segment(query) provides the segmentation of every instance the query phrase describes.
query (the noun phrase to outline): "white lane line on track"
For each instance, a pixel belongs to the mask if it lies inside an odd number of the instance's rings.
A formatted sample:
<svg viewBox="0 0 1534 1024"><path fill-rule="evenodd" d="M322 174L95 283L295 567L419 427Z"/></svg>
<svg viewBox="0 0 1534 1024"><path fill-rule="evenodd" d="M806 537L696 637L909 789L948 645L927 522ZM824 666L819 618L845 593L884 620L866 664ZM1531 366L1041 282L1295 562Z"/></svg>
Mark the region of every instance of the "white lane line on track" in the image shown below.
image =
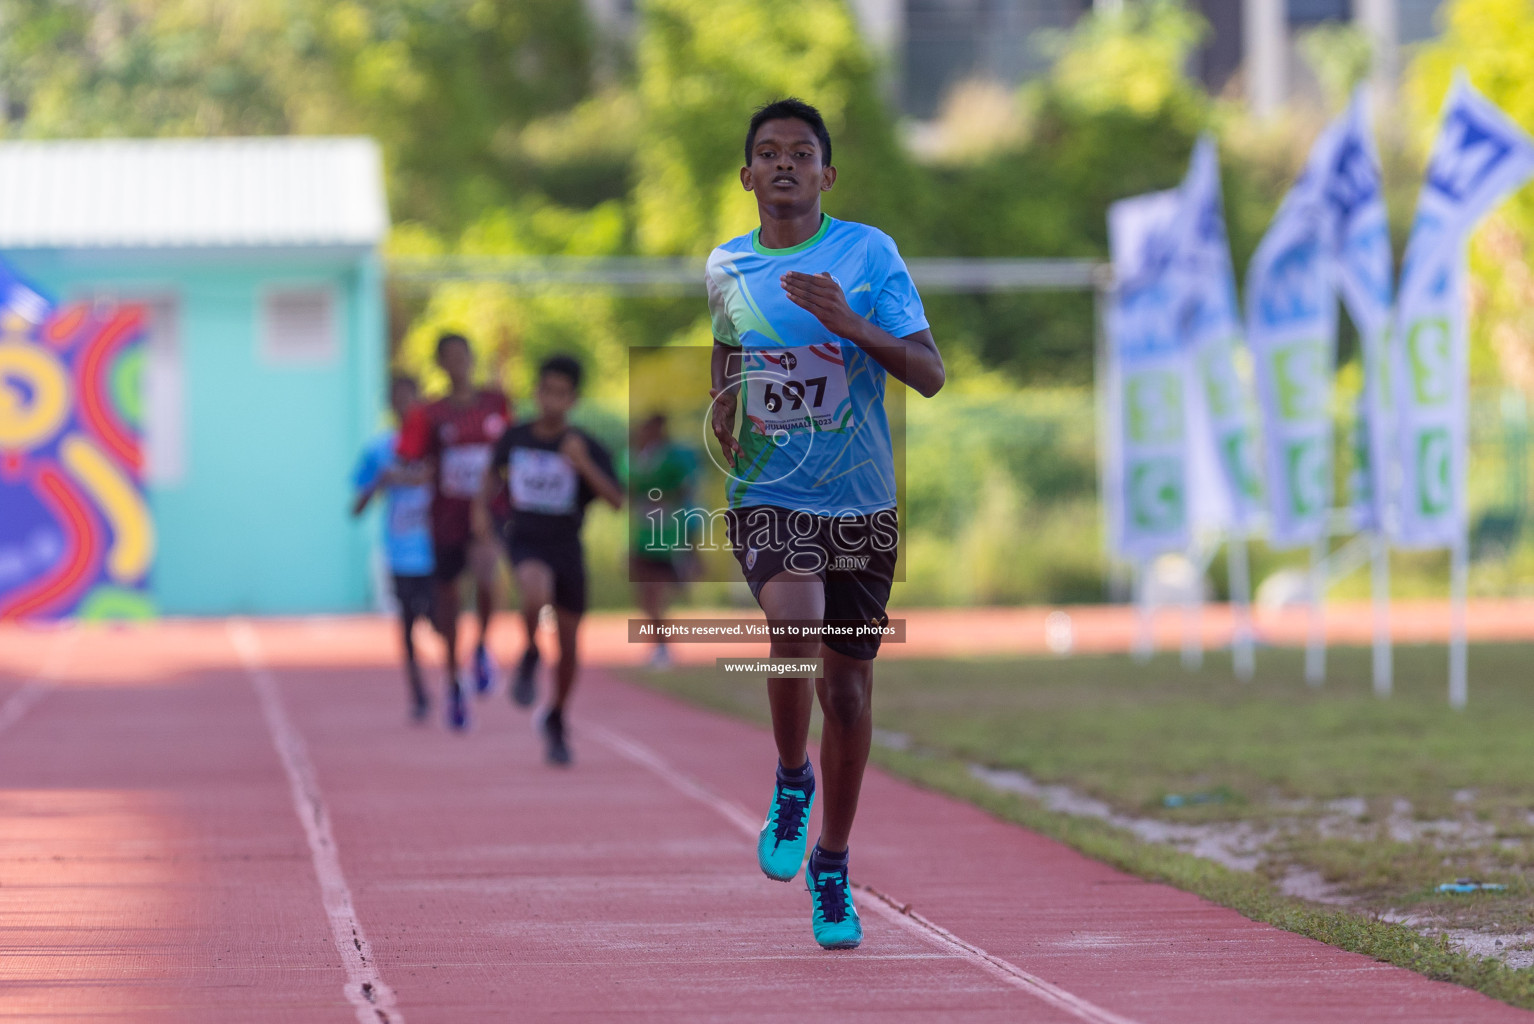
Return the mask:
<svg viewBox="0 0 1534 1024"><path fill-rule="evenodd" d="M970 943L911 910L909 904L902 904L870 886L855 886L864 897L860 902L881 916L938 944L948 947L1002 981L1028 992L1041 1000L1091 1024L1138 1024L1134 1020L1103 1008L1084 999Z"/></svg>
<svg viewBox="0 0 1534 1024"><path fill-rule="evenodd" d="M76 631L72 629L67 632L61 632L55 640L47 657L35 676L16 689L0 707L0 733L15 724L54 688L54 680L63 670L76 638Z"/></svg>
<svg viewBox="0 0 1534 1024"><path fill-rule="evenodd" d="M53 688L51 684L39 678L28 681L18 688L0 707L0 732L4 731L18 721Z"/></svg>
<svg viewBox="0 0 1534 1024"><path fill-rule="evenodd" d="M343 993L355 1009L358 1024L404 1024L392 989L383 982L354 906L352 896L344 876L327 809L305 743L284 710L276 678L263 661L259 639L250 624L231 619L226 631L256 694L271 737L289 782L295 812L304 829L333 937L348 978Z"/></svg>
<svg viewBox="0 0 1534 1024"><path fill-rule="evenodd" d="M964 940L878 890L854 884L854 897L864 908L981 969L1003 983L1023 991L1087 1024L1138 1024L1132 1019L1102 1008ZM761 825L742 808L679 771L648 747L607 727L589 723L583 728L621 756L654 772L674 788L717 812L751 840L755 840Z"/></svg>

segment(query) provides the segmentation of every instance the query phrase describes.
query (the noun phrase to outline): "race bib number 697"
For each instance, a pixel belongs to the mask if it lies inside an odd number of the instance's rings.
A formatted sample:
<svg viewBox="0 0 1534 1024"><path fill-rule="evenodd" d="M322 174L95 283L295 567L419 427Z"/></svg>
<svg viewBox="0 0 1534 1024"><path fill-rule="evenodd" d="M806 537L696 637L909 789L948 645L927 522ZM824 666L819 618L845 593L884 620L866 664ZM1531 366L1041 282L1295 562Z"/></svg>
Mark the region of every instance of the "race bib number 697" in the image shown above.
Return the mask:
<svg viewBox="0 0 1534 1024"><path fill-rule="evenodd" d="M744 352L742 365L745 396L745 415L754 433L769 436L783 432L788 433L838 431L846 429L852 418L846 371L840 350L831 344L767 350L759 349Z"/></svg>

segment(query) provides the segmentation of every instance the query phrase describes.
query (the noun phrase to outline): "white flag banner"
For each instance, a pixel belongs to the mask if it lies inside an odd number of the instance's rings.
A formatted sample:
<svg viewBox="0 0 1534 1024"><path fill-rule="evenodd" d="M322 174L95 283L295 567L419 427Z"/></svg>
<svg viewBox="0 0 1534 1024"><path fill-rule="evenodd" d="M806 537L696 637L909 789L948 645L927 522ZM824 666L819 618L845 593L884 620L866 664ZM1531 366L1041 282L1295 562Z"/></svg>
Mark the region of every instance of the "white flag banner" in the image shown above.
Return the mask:
<svg viewBox="0 0 1534 1024"><path fill-rule="evenodd" d="M1285 198L1254 255L1247 274L1247 337L1252 353L1255 384L1264 428L1263 444L1270 523L1270 543L1277 549L1309 544L1324 535L1333 495L1333 429L1331 407L1336 345L1336 308L1326 188L1342 131L1333 124L1314 145L1304 171Z"/></svg>
<svg viewBox="0 0 1534 1024"><path fill-rule="evenodd" d="M1227 529L1233 525L1248 533L1256 527L1262 514L1262 493L1258 466L1254 412L1247 384L1237 371L1236 356L1243 336L1223 209L1217 149L1212 137L1204 136L1197 145L1179 194L1181 209L1177 219L1174 261L1179 295L1176 325L1187 351L1190 489L1193 521L1200 528Z"/></svg>
<svg viewBox="0 0 1534 1024"><path fill-rule="evenodd" d="M1403 548L1452 547L1467 529L1466 475L1468 466L1468 355L1466 301L1466 245L1474 223L1534 172L1534 139L1460 78L1451 88L1420 196L1403 266L1397 315L1398 344L1391 345L1390 377L1400 472L1393 540Z"/></svg>
<svg viewBox="0 0 1534 1024"><path fill-rule="evenodd" d="M1107 501L1111 549L1121 558L1137 561L1186 548L1189 542L1185 373L1174 317L1175 290L1170 269L1170 244L1179 206L1176 190L1131 197L1113 204L1109 210L1109 237L1116 284L1108 312L1107 450Z"/></svg>
<svg viewBox="0 0 1534 1024"><path fill-rule="evenodd" d="M1351 445L1354 459L1348 487L1352 522L1356 529L1374 530L1383 522L1386 473L1389 423L1384 386L1384 360L1391 323L1393 263L1379 157L1373 141L1367 86L1360 86L1343 118L1324 192L1333 218L1332 248L1336 263L1336 283L1360 339L1364 374Z"/></svg>

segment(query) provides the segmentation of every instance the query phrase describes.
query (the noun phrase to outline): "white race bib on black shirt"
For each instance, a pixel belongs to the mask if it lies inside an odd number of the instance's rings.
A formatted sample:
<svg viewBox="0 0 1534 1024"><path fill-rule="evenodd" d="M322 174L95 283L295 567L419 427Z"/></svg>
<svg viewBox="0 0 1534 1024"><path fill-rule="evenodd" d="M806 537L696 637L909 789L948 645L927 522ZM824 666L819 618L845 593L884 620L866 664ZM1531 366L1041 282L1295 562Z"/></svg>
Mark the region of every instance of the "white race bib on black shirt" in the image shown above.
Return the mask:
<svg viewBox="0 0 1534 1024"><path fill-rule="evenodd" d="M578 489L578 479L576 471L562 455L548 450L517 447L512 450L508 465L509 490L513 508L519 511L553 515L567 515L575 512Z"/></svg>

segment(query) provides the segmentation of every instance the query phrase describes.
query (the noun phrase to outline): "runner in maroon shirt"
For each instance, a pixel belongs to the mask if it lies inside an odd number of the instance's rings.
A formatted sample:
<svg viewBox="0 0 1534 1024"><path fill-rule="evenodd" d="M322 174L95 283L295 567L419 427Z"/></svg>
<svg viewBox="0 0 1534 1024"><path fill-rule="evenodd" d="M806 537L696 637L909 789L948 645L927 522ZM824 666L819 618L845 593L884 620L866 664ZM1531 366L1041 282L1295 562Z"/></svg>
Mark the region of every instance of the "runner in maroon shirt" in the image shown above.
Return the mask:
<svg viewBox="0 0 1534 1024"><path fill-rule="evenodd" d="M466 338L457 334L443 334L437 342L436 360L449 377L452 389L446 397L414 409L406 419L400 434L399 453L404 461L425 461L431 469L434 485L431 517L436 569L436 628L445 641L449 684L449 724L457 730L468 727L467 710L459 680L457 637L459 606L457 582L467 567L476 580L479 634L474 657L475 690L482 695L491 689L494 670L485 646L490 617L498 601L497 556L493 538L471 516L472 501L479 495L494 443L512 420L507 397L498 389L473 386L474 355Z"/></svg>

